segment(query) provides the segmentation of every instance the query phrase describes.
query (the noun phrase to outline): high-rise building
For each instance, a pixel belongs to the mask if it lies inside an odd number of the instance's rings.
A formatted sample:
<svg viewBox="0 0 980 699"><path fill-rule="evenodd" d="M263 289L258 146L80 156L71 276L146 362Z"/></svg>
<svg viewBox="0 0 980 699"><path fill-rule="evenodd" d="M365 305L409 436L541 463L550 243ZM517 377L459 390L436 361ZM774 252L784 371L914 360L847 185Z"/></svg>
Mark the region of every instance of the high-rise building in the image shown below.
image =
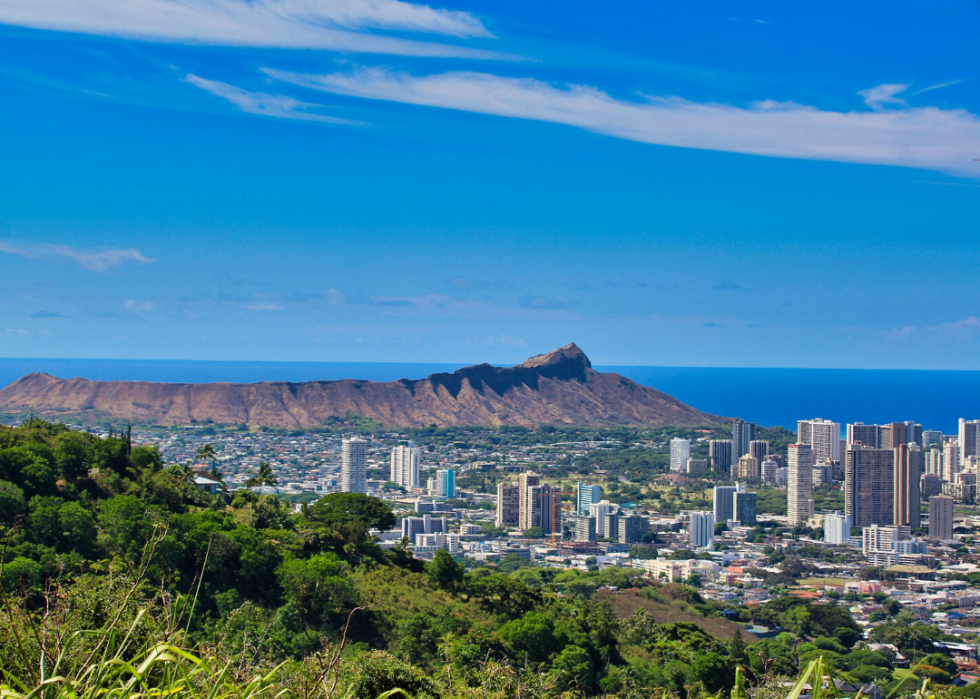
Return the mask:
<svg viewBox="0 0 980 699"><path fill-rule="evenodd" d="M787 488L787 514L791 525L805 522L814 515L814 503L812 497L812 476L813 456L811 446L804 444L797 443L788 445L787 473L788 477Z"/></svg>
<svg viewBox="0 0 980 699"><path fill-rule="evenodd" d="M589 542L596 541L597 536L596 519L590 516L575 514L567 518L572 535L573 540L577 542Z"/></svg>
<svg viewBox="0 0 980 699"><path fill-rule="evenodd" d="M670 443L670 469L672 473L685 473L687 461L690 457L690 440L678 438L673 438Z"/></svg>
<svg viewBox="0 0 980 699"><path fill-rule="evenodd" d="M958 439L960 463L960 471L966 459L966 458L980 454L980 424L980 420L967 420L960 418L958 422L959 426L958 431Z"/></svg>
<svg viewBox="0 0 980 699"><path fill-rule="evenodd" d="M520 505L521 503L520 486L516 484L508 484L500 483L497 487L497 509L496 513L495 526L499 528L515 528L520 526Z"/></svg>
<svg viewBox="0 0 980 699"><path fill-rule="evenodd" d="M960 447L957 441L948 441L943 446L942 466L943 470L941 476L944 481L953 482L956 476L961 470L961 456Z"/></svg>
<svg viewBox="0 0 980 699"><path fill-rule="evenodd" d="M934 445L941 445L943 436L941 431L935 430L922 430L922 448L925 450Z"/></svg>
<svg viewBox="0 0 980 699"><path fill-rule="evenodd" d="M754 440L755 427L754 423L744 421L740 419L734 419L732 429L732 461L731 466L734 467L740 457L749 452L749 443Z"/></svg>
<svg viewBox="0 0 980 699"><path fill-rule="evenodd" d="M742 491L733 494L733 501L734 519L744 526L754 526L757 522L757 494L752 492Z"/></svg>
<svg viewBox="0 0 980 699"><path fill-rule="evenodd" d="M406 445L400 445L393 447L390 460L390 480L409 491L419 486L420 450L411 441Z"/></svg>
<svg viewBox="0 0 980 699"><path fill-rule="evenodd" d="M841 431L839 423L834 422L820 418L815 419L798 421L798 437L797 442L811 447L813 454L814 463L829 461L841 461L840 442Z"/></svg>
<svg viewBox="0 0 980 699"><path fill-rule="evenodd" d="M943 466L942 453L941 449L933 447L925 451L923 455L923 460L924 464L923 469L924 473L938 475L941 479L943 472Z"/></svg>
<svg viewBox="0 0 980 699"><path fill-rule="evenodd" d="M764 440L752 440L749 445L749 454L755 458L758 462L760 464L768 457L770 449L769 442Z"/></svg>
<svg viewBox="0 0 980 699"><path fill-rule="evenodd" d="M540 477L536 474L532 472L525 472L519 475L520 501L520 518L519 527L523 530L529 529L532 525L527 523L530 519L531 505L529 498L531 488L540 485Z"/></svg>
<svg viewBox="0 0 980 699"><path fill-rule="evenodd" d="M705 511L699 512L691 512L689 518L690 544L693 549L707 548L712 546L714 541L714 533L715 519L713 513Z"/></svg>
<svg viewBox="0 0 980 699"><path fill-rule="evenodd" d="M845 456L845 512L853 526L865 528L873 524L890 527L894 522L894 451L890 449L877 449L858 443L848 445Z"/></svg>
<svg viewBox="0 0 980 699"><path fill-rule="evenodd" d="M924 473L920 480L920 494L923 499L927 499L932 496L937 495L942 493L942 480L940 476L934 473Z"/></svg>
<svg viewBox="0 0 980 699"><path fill-rule="evenodd" d="M830 544L840 545L850 541L850 535L851 525L848 517L838 511L833 514L824 515L824 541Z"/></svg>
<svg viewBox="0 0 980 699"><path fill-rule="evenodd" d="M779 463L776 459L768 458L760 464L760 478L763 483L768 484L774 484L776 481L776 475L779 467Z"/></svg>
<svg viewBox="0 0 980 699"><path fill-rule="evenodd" d="M754 482L759 480L760 470L760 463L758 459L750 454L745 454L739 459L735 469L734 477L739 480L752 481Z"/></svg>
<svg viewBox="0 0 980 699"><path fill-rule="evenodd" d="M904 423L890 423L881 426L881 448L888 449L894 449L903 444L908 444L908 440L906 434L906 424Z"/></svg>
<svg viewBox="0 0 980 699"><path fill-rule="evenodd" d="M907 526L882 526L873 524L863 528L863 552L866 556L869 552L882 551L895 551L895 545L898 541L910 539L911 531Z"/></svg>
<svg viewBox="0 0 980 699"><path fill-rule="evenodd" d="M623 544L633 544L639 542L643 536L649 531L649 519L640 515L634 511L627 511L618 516L618 541Z"/></svg>
<svg viewBox="0 0 980 699"><path fill-rule="evenodd" d="M922 425L914 422L915 421L906 421L905 424L906 427L905 432L906 443L913 443L917 445L921 448L923 439L923 432Z"/></svg>
<svg viewBox="0 0 980 699"><path fill-rule="evenodd" d="M686 471L687 475L694 477L704 476L707 470L708 461L704 459L700 459L688 458L686 466Z"/></svg>
<svg viewBox="0 0 980 699"><path fill-rule="evenodd" d="M948 540L953 538L954 498L943 495L934 495L929 498L929 539L934 540Z"/></svg>
<svg viewBox="0 0 980 699"><path fill-rule="evenodd" d="M735 486L715 486L713 490L713 513L715 522L725 522L734 519L734 493L743 490L743 486L740 483Z"/></svg>
<svg viewBox="0 0 980 699"><path fill-rule="evenodd" d="M455 498L456 494L455 489L455 471L453 468L436 470L436 487L437 495L448 498Z"/></svg>
<svg viewBox="0 0 980 699"><path fill-rule="evenodd" d="M608 500L604 500L592 504L590 510L590 516L596 520L596 533L598 538L606 538L607 534L605 525L608 516L616 515L619 510L619 505L610 503Z"/></svg>
<svg viewBox="0 0 980 699"><path fill-rule="evenodd" d="M894 524L909 526L914 529L920 527L920 489L921 467L921 449L916 443L900 444L894 451Z"/></svg>
<svg viewBox="0 0 980 699"><path fill-rule="evenodd" d="M860 444L874 448L881 448L882 441L881 428L879 425L869 425L860 422L847 425L847 433L846 444L849 446L853 444Z"/></svg>
<svg viewBox="0 0 980 699"><path fill-rule="evenodd" d="M540 476L529 472L520 475L520 528L525 531L539 526L544 534L561 533L561 491L556 487L540 483Z"/></svg>
<svg viewBox="0 0 980 699"><path fill-rule="evenodd" d="M601 487L597 485L589 485L578 481L576 488L576 512L580 515L588 517L590 516L592 504L601 501Z"/></svg>
<svg viewBox="0 0 980 699"><path fill-rule="evenodd" d="M352 437L342 439L341 492L366 493L367 444L367 440L359 437Z"/></svg>
<svg viewBox="0 0 980 699"><path fill-rule="evenodd" d="M709 440L709 456L711 468L716 474L721 474L730 475L733 461L732 456L732 441L728 440Z"/></svg>

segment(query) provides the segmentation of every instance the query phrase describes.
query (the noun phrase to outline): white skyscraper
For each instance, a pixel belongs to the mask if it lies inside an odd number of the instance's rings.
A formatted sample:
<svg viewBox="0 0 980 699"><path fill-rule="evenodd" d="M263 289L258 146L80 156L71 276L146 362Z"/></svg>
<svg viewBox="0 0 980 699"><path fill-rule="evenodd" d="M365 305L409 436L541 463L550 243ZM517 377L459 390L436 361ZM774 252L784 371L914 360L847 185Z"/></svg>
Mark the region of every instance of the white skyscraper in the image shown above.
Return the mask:
<svg viewBox="0 0 980 699"><path fill-rule="evenodd" d="M953 440L944 444L942 462L943 471L941 476L944 481L953 482L957 474L961 471L961 452L959 444Z"/></svg>
<svg viewBox="0 0 980 699"><path fill-rule="evenodd" d="M408 442L408 446L402 445L395 446L392 450L390 464L390 480L408 490L419 486L420 450L412 442Z"/></svg>
<svg viewBox="0 0 980 699"><path fill-rule="evenodd" d="M829 514L824 517L824 541L830 544L840 545L846 542L850 541L850 534L851 526L850 521L847 516L838 511L833 514Z"/></svg>
<svg viewBox="0 0 980 699"><path fill-rule="evenodd" d="M714 540L714 529L715 521L713 513L705 511L700 512L691 512L689 521L690 537L690 546L695 549L712 547Z"/></svg>
<svg viewBox="0 0 980 699"><path fill-rule="evenodd" d="M970 421L960 418L958 432L959 458L960 471L962 470L968 457L980 454L980 420L974 420Z"/></svg>
<svg viewBox="0 0 980 699"><path fill-rule="evenodd" d="M812 498L812 474L813 456L811 446L797 443L788 445L787 473L788 477L787 488L787 513L790 523L794 525L806 521L812 517L814 512L814 504Z"/></svg>
<svg viewBox="0 0 980 699"><path fill-rule="evenodd" d="M820 418L815 419L798 421L798 443L809 445L812 450L814 464L829 461L841 462L841 424Z"/></svg>
<svg viewBox="0 0 980 699"><path fill-rule="evenodd" d="M610 503L607 499L590 504L590 509L589 516L596 519L596 534L598 538L606 538L605 524L606 516L615 513L619 511L619 505Z"/></svg>
<svg viewBox="0 0 980 699"><path fill-rule="evenodd" d="M357 437L343 438L342 445L341 492L347 492L366 493L367 440Z"/></svg>
<svg viewBox="0 0 980 699"><path fill-rule="evenodd" d="M690 457L690 441L686 439L675 438L670 441L670 469L672 473L685 473L687 462Z"/></svg>

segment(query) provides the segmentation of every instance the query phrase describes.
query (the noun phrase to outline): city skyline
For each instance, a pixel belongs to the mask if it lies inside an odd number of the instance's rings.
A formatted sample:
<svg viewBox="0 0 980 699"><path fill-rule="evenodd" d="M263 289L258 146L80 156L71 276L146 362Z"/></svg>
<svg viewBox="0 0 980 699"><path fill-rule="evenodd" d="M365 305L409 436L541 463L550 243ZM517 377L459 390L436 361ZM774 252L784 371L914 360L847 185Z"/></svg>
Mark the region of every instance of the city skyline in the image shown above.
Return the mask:
<svg viewBox="0 0 980 699"><path fill-rule="evenodd" d="M352 2L311 4L309 14L260 2L195 3L94 1L97 12L80 13L66 0L12 0L0 8L0 82L5 92L0 248L0 356L510 363L574 340L605 365L974 369L980 334L974 229L980 193L980 100L975 89L980 9L974 3L784 5L620 6L597 12L586 4Z"/></svg>

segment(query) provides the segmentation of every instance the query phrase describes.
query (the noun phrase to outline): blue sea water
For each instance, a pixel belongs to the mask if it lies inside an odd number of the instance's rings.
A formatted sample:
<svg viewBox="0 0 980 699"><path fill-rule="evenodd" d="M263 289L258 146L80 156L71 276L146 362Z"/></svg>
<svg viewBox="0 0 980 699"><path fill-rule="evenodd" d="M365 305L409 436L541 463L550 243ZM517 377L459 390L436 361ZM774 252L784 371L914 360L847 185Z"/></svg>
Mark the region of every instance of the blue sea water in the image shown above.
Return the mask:
<svg viewBox="0 0 980 699"><path fill-rule="evenodd" d="M928 429L938 429L949 435L955 433L958 417L980 418L980 371L852 370L848 369L712 368L620 366L596 366L599 371L615 371L642 384L654 387L708 413L740 417L765 426L781 425L794 429L798 419L821 417L842 423L861 421L869 423L915 420ZM0 387L32 372L44 372L61 377L82 377L97 380L132 380L187 383L332 380L350 378L385 381L403 378L418 379L435 372L456 370L460 364L122 360L0 358Z"/></svg>

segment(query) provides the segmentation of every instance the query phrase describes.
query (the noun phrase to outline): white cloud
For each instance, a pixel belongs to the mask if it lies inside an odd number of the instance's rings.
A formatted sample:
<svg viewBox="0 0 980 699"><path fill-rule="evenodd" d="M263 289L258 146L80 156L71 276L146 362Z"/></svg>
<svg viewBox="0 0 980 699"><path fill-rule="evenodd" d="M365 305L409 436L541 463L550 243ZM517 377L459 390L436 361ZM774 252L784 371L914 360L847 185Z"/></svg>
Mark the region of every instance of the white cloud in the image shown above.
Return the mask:
<svg viewBox="0 0 980 699"><path fill-rule="evenodd" d="M919 90L912 94L917 95L926 92L951 86L961 83L964 79L957 79L929 86Z"/></svg>
<svg viewBox="0 0 980 699"><path fill-rule="evenodd" d="M251 92L226 83L205 79L189 73L184 80L214 95L227 100L244 112L272 117L352 125L356 125L360 122L306 112L302 110L321 107L321 105L303 102L288 96Z"/></svg>
<svg viewBox="0 0 980 699"><path fill-rule="evenodd" d="M153 306L152 302L139 302L130 298L123 303L123 307L131 311L147 311L152 310Z"/></svg>
<svg viewBox="0 0 980 699"><path fill-rule="evenodd" d="M147 257L135 248L121 249L110 249L98 251L87 251L64 245L18 245L6 242L0 240L0 252L19 255L26 258L43 259L69 258L85 269L104 273L117 266L130 262L146 264L158 261Z"/></svg>
<svg viewBox="0 0 980 699"><path fill-rule="evenodd" d="M698 103L675 97L652 97L646 102L620 101L593 87L578 85L559 87L533 79L506 78L484 73L462 72L417 76L373 68L321 75L300 74L264 68L268 75L294 84L337 94L565 124L612 136L652 144L790 158L916 167L962 174L980 175L980 164L973 162L980 137L980 118L963 109L949 110L927 107L868 112L833 112L790 102L760 101L745 108L715 103ZM890 87L867 99L882 101L895 94Z"/></svg>
<svg viewBox="0 0 980 699"><path fill-rule="evenodd" d="M882 84L857 93L864 98L865 104L873 109L878 110L884 109L886 105L894 105L903 107L907 107L907 102L903 99L895 96L906 90L910 86L906 84Z"/></svg>
<svg viewBox="0 0 980 699"><path fill-rule="evenodd" d="M904 341L920 339L929 342L951 340L968 340L980 334L980 318L972 315L959 320L922 327L911 325L892 329L886 335L887 339L895 341Z"/></svg>
<svg viewBox="0 0 980 699"><path fill-rule="evenodd" d="M299 49L319 49L404 55L494 57L492 52L388 37L358 32L375 29L428 33L464 38L492 36L478 19L468 12L445 10L398 0L4 0L0 5L0 23L34 28L159 42Z"/></svg>

